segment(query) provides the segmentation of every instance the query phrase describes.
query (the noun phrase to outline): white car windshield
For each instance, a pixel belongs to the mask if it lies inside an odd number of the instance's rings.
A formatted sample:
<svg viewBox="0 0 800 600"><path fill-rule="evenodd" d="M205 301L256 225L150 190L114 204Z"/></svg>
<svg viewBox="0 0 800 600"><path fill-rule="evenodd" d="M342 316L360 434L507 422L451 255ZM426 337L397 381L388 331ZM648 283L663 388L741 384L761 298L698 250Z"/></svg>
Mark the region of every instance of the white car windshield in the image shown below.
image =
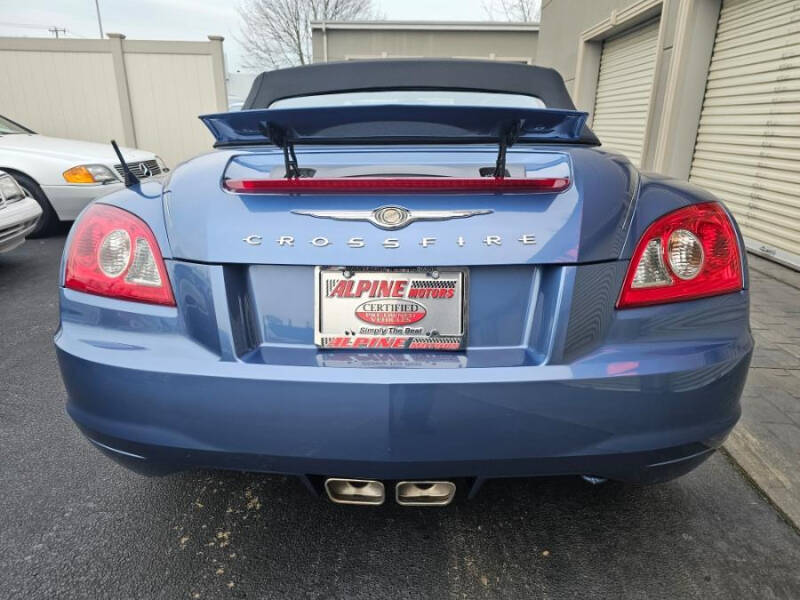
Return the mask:
<svg viewBox="0 0 800 600"><path fill-rule="evenodd" d="M30 131L5 118L0 115L0 135L13 134L23 134L30 133Z"/></svg>
<svg viewBox="0 0 800 600"><path fill-rule="evenodd" d="M442 90L385 90L381 91L351 92L302 96L277 100L271 104L270 108L299 108L395 104L426 105L481 106L516 108L545 108L544 102L538 97L519 94Z"/></svg>

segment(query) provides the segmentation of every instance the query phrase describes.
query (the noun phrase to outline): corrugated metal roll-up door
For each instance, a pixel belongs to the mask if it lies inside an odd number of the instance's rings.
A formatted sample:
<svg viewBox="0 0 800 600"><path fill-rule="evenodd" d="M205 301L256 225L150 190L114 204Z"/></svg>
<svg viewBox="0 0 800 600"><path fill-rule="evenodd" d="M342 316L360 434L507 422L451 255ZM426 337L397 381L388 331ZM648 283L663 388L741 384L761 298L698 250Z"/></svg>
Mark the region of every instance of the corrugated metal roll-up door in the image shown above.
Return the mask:
<svg viewBox="0 0 800 600"><path fill-rule="evenodd" d="M638 167L641 162L656 60L659 21L656 20L604 41L602 49L592 128L604 146L622 152Z"/></svg>
<svg viewBox="0 0 800 600"><path fill-rule="evenodd" d="M723 0L689 180L706 188L723 200L736 217L749 248L800 268L800 3L796 0Z"/></svg>

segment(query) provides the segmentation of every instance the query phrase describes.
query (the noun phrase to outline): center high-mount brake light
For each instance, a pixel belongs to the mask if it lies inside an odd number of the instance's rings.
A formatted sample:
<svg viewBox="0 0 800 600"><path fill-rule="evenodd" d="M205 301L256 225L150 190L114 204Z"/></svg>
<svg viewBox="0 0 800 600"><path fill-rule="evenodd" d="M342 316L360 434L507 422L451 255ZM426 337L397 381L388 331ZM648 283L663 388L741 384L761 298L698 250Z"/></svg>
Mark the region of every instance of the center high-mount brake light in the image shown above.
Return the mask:
<svg viewBox="0 0 800 600"><path fill-rule="evenodd" d="M406 193L410 192L431 193L443 192L534 193L561 192L570 186L570 178L408 178L398 177L392 178L262 179L226 179L223 184L225 189L235 193L248 194L352 193Z"/></svg>
<svg viewBox="0 0 800 600"><path fill-rule="evenodd" d="M175 302L160 249L151 230L146 223L128 211L109 205L99 203L90 206L75 224L66 260L65 287L82 292L132 301L175 306Z"/></svg>
<svg viewBox="0 0 800 600"><path fill-rule="evenodd" d="M688 206L664 215L647 228L635 248L617 305L619 309L690 300L738 291L743 288L742 264L738 240L732 221L720 204L712 202Z"/></svg>

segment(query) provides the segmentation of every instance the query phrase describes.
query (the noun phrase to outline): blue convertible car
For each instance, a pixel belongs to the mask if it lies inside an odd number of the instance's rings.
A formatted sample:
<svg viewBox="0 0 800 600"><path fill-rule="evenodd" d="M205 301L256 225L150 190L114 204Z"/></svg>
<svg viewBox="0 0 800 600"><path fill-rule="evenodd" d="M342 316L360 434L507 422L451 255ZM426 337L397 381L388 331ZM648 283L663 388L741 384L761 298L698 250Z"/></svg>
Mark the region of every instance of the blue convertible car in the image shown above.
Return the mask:
<svg viewBox="0 0 800 600"><path fill-rule="evenodd" d="M706 460L735 424L753 345L748 323L748 281L742 240L730 213L710 193L684 182L638 172L625 157L602 147L570 100L560 75L546 68L486 62L408 60L316 65L264 73L256 79L243 111L201 117L216 139L216 150L182 164L163 183L138 181L128 172L126 189L95 202L81 214L66 243L60 281L61 323L55 339L71 417L96 447L134 469L154 474L196 467L292 474L338 503L381 504L387 495L405 505L445 505L458 491L471 496L488 478L583 474L588 481L658 482L682 475Z"/></svg>

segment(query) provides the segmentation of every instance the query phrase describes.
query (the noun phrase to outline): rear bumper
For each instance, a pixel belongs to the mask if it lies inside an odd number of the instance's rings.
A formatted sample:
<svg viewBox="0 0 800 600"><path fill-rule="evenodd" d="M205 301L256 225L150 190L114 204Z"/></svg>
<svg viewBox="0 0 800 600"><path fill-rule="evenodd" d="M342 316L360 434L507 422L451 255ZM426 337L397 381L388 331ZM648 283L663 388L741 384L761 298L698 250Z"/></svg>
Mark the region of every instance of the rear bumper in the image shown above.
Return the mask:
<svg viewBox="0 0 800 600"><path fill-rule="evenodd" d="M143 473L205 467L301 475L319 475L379 479L475 477L479 478L587 474L633 482L653 482L673 478L695 467L720 445L740 415L739 399L753 348L749 333L736 342L676 358L674 349L659 363L645 361L636 373L602 377L597 365L589 364L489 368L435 369L335 368L221 362L196 345L171 336L160 341L159 351L139 344L96 344L72 323L57 335L58 357L69 395L68 412L88 437L105 452Z"/></svg>
<svg viewBox="0 0 800 600"><path fill-rule="evenodd" d="M270 456L213 451L198 451L140 443L111 437L85 428L77 421L79 428L91 443L114 461L139 474L157 476L195 468L203 468L284 474L304 478L320 475L357 479L398 480L435 480L468 479L480 481L497 478L587 475L631 483L650 484L668 481L686 474L701 464L720 446L735 423L735 419L718 431L709 431L710 438L680 446L611 454L585 454L561 457L543 457L482 461L450 461L391 463L368 461L349 461Z"/></svg>

